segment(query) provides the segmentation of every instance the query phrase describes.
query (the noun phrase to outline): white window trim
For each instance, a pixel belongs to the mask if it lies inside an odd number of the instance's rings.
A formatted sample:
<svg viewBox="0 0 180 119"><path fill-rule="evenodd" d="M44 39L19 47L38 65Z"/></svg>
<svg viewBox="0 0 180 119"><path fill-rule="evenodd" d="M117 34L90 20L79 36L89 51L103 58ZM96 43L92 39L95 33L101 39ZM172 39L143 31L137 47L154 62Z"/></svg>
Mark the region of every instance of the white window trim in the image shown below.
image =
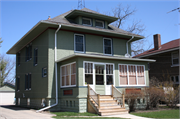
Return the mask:
<svg viewBox="0 0 180 119"><path fill-rule="evenodd" d="M141 65L129 64L120 64L119 62L118 67L118 74L119 86L124 87L131 87L132 86L133 87L146 86L146 76L145 69L145 65ZM128 85L120 85L120 78L119 65L126 65L127 67L127 75L128 81ZM129 85L129 74L128 65L130 65L135 66L136 72L136 77L137 85ZM137 77L138 79L137 74L137 66L143 66L144 68L144 76L145 84L143 85L138 85L138 81Z"/></svg>
<svg viewBox="0 0 180 119"><path fill-rule="evenodd" d="M77 53L85 53L85 44L84 35L82 34L74 34L74 52ZM76 46L75 37L76 35L83 36L83 51L76 51Z"/></svg>
<svg viewBox="0 0 180 119"><path fill-rule="evenodd" d="M68 86L62 86L62 70L61 70L63 66L67 66L67 65L70 65L70 83L71 83L71 64L77 63L76 62L69 63L61 66L60 66L60 86L61 88L67 88L67 87L76 87L76 85L68 85ZM76 77L77 77L77 70L76 70ZM77 78L76 78L75 82L77 83ZM64 83L66 84L66 78ZM76 66L77 67L77 66ZM76 69L77 69L77 68ZM66 70L66 69L65 69Z"/></svg>
<svg viewBox="0 0 180 119"><path fill-rule="evenodd" d="M104 21L98 20L95 20L95 27L100 28L104 28ZM96 26L96 21L98 22L102 22L103 26L102 27L98 26Z"/></svg>
<svg viewBox="0 0 180 119"><path fill-rule="evenodd" d="M108 75L106 74L106 64L113 65L113 84L115 86L115 66L114 63L102 63L102 62L83 61L83 86L88 86L85 84L85 63L92 63L93 64L93 84L92 85L95 86L96 84L95 84L95 69L94 69L95 67L94 66L95 64L102 64L102 65L105 65L105 75ZM106 81L107 79L105 79ZM107 84L105 83L105 84ZM106 77L105 77L106 78ZM105 86L106 86L106 85Z"/></svg>
<svg viewBox="0 0 180 119"><path fill-rule="evenodd" d="M82 25L88 26L92 26L92 20L89 18L84 18L83 16L82 21ZM83 24L83 19L88 20L90 20L90 25L88 24Z"/></svg>
<svg viewBox="0 0 180 119"><path fill-rule="evenodd" d="M173 58L173 54L177 54L176 53L179 55L178 52L173 52L171 54L171 60L172 64L171 67L175 67L180 65L178 64L173 64L173 59L177 59L177 58ZM179 60L179 56L178 57Z"/></svg>
<svg viewBox="0 0 180 119"><path fill-rule="evenodd" d="M111 38L103 38L103 54L105 55L112 56L113 52L112 54L112 40ZM105 52L104 39L106 39L111 40L111 54L106 54Z"/></svg>

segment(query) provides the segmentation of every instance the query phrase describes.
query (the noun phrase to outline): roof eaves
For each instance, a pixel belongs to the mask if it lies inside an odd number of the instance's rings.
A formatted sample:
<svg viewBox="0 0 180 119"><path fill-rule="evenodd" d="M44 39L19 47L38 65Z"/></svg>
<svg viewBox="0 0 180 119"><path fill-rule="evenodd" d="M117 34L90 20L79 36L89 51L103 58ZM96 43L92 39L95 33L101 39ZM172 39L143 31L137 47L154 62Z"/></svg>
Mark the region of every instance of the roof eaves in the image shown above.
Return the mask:
<svg viewBox="0 0 180 119"><path fill-rule="evenodd" d="M157 60L145 59L131 58L122 57L108 56L96 55L88 54L84 54L76 53L74 54L61 59L60 59L55 62L60 62L74 57L77 56L87 57L96 58L107 59L122 60L137 61L151 62L155 62Z"/></svg>
<svg viewBox="0 0 180 119"><path fill-rule="evenodd" d="M17 43L13 45L6 53L6 54L10 54L10 52L12 49L14 47L20 42L32 31L42 22L40 20L36 25L27 32L18 42L15 42Z"/></svg>
<svg viewBox="0 0 180 119"><path fill-rule="evenodd" d="M112 31L105 29L101 30L103 29L96 29L98 28L94 29L94 27L89 27L81 25L75 24L67 24L60 22L46 21L41 21L44 23L53 24L57 24L55 25L61 24L63 26L77 28L79 28L87 30L93 30L94 32L94 30L106 33L112 33L118 35L122 34L120 35L131 36L129 37L134 36L141 39L145 37L138 35L127 32L126 33L124 32Z"/></svg>
<svg viewBox="0 0 180 119"><path fill-rule="evenodd" d="M163 53L170 52L171 51L180 49L180 47L176 47L176 48L169 49L157 52L151 53L152 54L147 54L139 56L136 57L135 55L135 58L141 58L150 56Z"/></svg>

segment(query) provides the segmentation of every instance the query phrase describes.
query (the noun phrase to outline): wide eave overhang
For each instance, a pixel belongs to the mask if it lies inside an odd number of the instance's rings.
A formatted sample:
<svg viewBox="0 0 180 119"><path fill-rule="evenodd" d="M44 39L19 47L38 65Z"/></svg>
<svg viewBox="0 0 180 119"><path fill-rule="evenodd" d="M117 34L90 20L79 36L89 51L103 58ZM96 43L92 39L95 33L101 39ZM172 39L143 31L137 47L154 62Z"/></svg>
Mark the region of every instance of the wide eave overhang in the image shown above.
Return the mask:
<svg viewBox="0 0 180 119"><path fill-rule="evenodd" d="M93 58L104 59L119 60L133 61L140 62L154 62L157 60L146 59L132 58L121 57L113 56L102 55L94 54L87 54L79 53L75 53L75 54L65 57L61 59L59 59L56 61L57 63L63 61L73 58L78 57L82 57Z"/></svg>
<svg viewBox="0 0 180 119"><path fill-rule="evenodd" d="M93 13L80 10L73 10L72 12L65 16L65 18L68 18L73 19L81 15L81 16L91 18L95 18L100 20L104 20L108 22L108 24L113 22L119 19L116 17L109 16L97 13Z"/></svg>
<svg viewBox="0 0 180 119"><path fill-rule="evenodd" d="M128 40L133 36L130 34L126 34L118 32L108 30L104 29L100 29L91 27L84 26L82 25L70 24L58 23L46 21L44 21L43 20L39 22L30 30L15 44L7 51L7 54L16 54L18 52L28 44L34 40L36 38L42 33L49 28L52 28L57 29L61 24L61 29L59 30L65 30L84 33L89 33L97 35L101 35L105 37L107 36L109 37L113 37L122 38ZM134 36L134 37L133 41L138 40L143 38L145 37L139 36Z"/></svg>

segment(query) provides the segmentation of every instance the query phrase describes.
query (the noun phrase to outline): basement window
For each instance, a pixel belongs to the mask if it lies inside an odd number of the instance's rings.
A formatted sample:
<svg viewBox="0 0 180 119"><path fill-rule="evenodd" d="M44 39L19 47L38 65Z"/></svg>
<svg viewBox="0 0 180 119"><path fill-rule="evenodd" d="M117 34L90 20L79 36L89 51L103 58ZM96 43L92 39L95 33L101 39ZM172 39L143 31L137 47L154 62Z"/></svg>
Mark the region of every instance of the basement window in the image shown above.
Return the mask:
<svg viewBox="0 0 180 119"><path fill-rule="evenodd" d="M27 98L27 104L29 107L30 103L30 98Z"/></svg>

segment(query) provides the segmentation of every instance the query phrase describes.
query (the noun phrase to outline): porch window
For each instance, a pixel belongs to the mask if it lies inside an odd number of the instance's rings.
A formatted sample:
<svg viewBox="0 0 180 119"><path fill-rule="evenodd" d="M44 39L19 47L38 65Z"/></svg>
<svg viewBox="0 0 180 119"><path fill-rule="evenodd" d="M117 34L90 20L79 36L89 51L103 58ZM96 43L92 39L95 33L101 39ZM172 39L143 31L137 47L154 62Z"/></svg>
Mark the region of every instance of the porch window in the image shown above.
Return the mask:
<svg viewBox="0 0 180 119"><path fill-rule="evenodd" d="M113 83L113 65L107 64L106 65L106 85L112 85Z"/></svg>
<svg viewBox="0 0 180 119"><path fill-rule="evenodd" d="M85 63L85 82L86 86L88 84L93 84L93 63Z"/></svg>
<svg viewBox="0 0 180 119"><path fill-rule="evenodd" d="M72 63L65 65L61 66L61 87L67 87L76 86L76 63Z"/></svg>
<svg viewBox="0 0 180 119"><path fill-rule="evenodd" d="M79 34L75 34L74 37L74 51L77 52L84 53L85 51L85 46L84 43L85 45L84 40L84 35Z"/></svg>
<svg viewBox="0 0 180 119"><path fill-rule="evenodd" d="M120 85L145 85L145 77L144 70L145 72L144 66L140 65L119 65L119 71Z"/></svg>
<svg viewBox="0 0 180 119"><path fill-rule="evenodd" d="M112 39L106 38L104 38L103 44L104 50L104 54L108 55L112 55Z"/></svg>

